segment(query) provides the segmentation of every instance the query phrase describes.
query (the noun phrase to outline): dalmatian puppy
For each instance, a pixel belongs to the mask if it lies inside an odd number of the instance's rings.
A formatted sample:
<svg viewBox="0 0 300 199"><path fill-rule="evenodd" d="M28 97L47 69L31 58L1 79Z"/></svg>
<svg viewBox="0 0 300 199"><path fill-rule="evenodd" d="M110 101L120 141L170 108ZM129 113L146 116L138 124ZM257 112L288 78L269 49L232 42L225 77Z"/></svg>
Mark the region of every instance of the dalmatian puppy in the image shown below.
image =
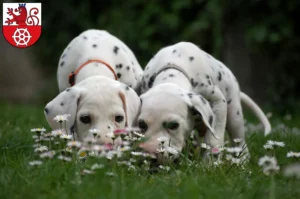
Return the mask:
<svg viewBox="0 0 300 199"><path fill-rule="evenodd" d="M142 76L143 71L135 56L131 50L120 40L106 31L102 30L89 29L83 32L73 39L64 50L59 61L57 73L58 84L60 92L64 91L67 88L91 76L95 76L99 75L114 79L124 83L138 92L139 82Z"/></svg>
<svg viewBox="0 0 300 199"><path fill-rule="evenodd" d="M69 113L70 117L66 127L69 132L76 132L77 139L81 141L88 137L94 136L88 131L91 129L97 129L100 134L99 143L110 143L112 142L111 138L107 137L107 133L119 128L132 127L136 122L139 111L140 103L139 97L133 89L123 83L119 82L107 77L101 76L91 76L81 81L72 87L67 89L62 92L55 98L46 105L46 117L48 122L52 128L59 128L59 123L52 120L56 115L61 114Z"/></svg>
<svg viewBox="0 0 300 199"><path fill-rule="evenodd" d="M169 145L179 151L184 147L186 138L188 137L194 128L205 133L204 138L205 143L213 147L222 147L224 144L225 127L227 129L232 140L236 138L242 139L239 146L245 148L244 151L248 155L248 150L245 141L244 122L241 102L248 106L257 116L264 126L265 135L269 134L271 130L270 124L266 116L255 102L244 93L240 91L239 85L235 77L229 69L222 63L190 42L182 42L163 48L154 56L146 66L142 80L141 111L138 120L138 126L145 134L149 139L142 146L145 150L152 153L156 153L160 143L157 138L164 136L170 139L170 143L165 141L164 145Z"/></svg>

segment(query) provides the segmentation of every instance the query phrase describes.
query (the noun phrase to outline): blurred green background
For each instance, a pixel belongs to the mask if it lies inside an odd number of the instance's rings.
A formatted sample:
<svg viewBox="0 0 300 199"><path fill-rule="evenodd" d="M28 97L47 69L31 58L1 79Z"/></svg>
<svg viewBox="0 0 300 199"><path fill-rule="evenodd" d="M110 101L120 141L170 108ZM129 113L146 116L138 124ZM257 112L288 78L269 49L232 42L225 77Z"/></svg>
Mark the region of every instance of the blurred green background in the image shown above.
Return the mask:
<svg viewBox="0 0 300 199"><path fill-rule="evenodd" d="M300 29L298 18L300 7L300 0L274 0L270 1L258 0L174 0L170 1L164 0L128 0L124 1L118 0L66 0L62 1L54 0L49 1L37 0L42 3L42 34L38 42L32 47L25 49L18 49L11 46L1 36L0 43L0 100L15 103L28 103L45 104L59 93L56 78L56 71L59 58L63 50L71 40L83 31L90 28L107 30L122 40L132 49L143 68L151 58L160 48L181 41L191 41L226 64L233 72L240 83L242 89L267 110L284 114L288 113L293 114L300 108L300 37ZM35 2L35 0L31 0L27 2Z"/></svg>

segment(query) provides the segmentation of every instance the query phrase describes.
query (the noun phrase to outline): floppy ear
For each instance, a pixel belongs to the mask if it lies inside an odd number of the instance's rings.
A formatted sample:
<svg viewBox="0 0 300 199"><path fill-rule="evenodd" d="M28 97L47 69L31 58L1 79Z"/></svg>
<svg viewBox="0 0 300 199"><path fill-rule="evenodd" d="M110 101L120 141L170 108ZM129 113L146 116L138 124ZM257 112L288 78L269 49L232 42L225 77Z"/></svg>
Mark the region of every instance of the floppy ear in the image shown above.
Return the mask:
<svg viewBox="0 0 300 199"><path fill-rule="evenodd" d="M52 119L57 115L66 114L70 114L70 117L69 117L67 122L66 123L67 130L70 131L73 127L75 123L76 119L77 108L78 102L84 90L82 88L76 87L71 87L73 88L69 88L62 92L46 105L45 110L45 115L48 122L51 128L54 129L60 128L60 124Z"/></svg>
<svg viewBox="0 0 300 199"><path fill-rule="evenodd" d="M209 102L199 94L193 93L189 92L191 93L186 93L185 95L181 95L181 96L183 99L188 105L192 112L192 113L196 118L197 119L195 120L200 119L204 122L203 123L211 132L213 135L215 132L214 128L215 120L215 115L212 110ZM201 118L197 118L197 117L199 117Z"/></svg>
<svg viewBox="0 0 300 199"><path fill-rule="evenodd" d="M126 124L125 122L126 127L132 127L136 125L137 125L137 118L139 114L141 104L140 99L136 92L128 86L127 86L123 84L120 89L119 91L119 95L123 103L123 107L126 115Z"/></svg>

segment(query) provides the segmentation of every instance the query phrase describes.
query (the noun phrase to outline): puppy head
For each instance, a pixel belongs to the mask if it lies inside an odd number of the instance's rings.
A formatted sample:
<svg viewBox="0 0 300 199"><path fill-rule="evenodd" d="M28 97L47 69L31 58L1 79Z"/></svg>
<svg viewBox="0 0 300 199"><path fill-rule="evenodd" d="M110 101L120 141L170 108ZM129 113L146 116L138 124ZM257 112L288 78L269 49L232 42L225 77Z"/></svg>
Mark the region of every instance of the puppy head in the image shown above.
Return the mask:
<svg viewBox="0 0 300 199"><path fill-rule="evenodd" d="M164 147L170 146L180 152L185 145L185 140L194 128L194 122L197 117L200 117L207 129L213 132L214 115L208 102L201 96L182 89L176 85L167 83L167 84L158 85L151 89L140 97L142 102L141 107L141 112L138 119L138 125L139 127L148 139L142 146L145 150L151 153L157 153L157 149L161 147L157 138L162 137L166 137L170 140L164 143Z"/></svg>
<svg viewBox="0 0 300 199"><path fill-rule="evenodd" d="M97 129L100 137L99 140L102 143L108 143L113 141L105 135L116 129L127 127L131 127L136 122L136 118L138 114L140 105L140 100L137 94L130 88L124 84L102 76L93 76L82 81L71 88L69 88L62 92L54 99L45 106L45 116L50 126L54 129L59 128L60 124L52 120L57 114L71 114L66 126L69 133L73 128L79 140L94 136L88 131L91 129Z"/></svg>

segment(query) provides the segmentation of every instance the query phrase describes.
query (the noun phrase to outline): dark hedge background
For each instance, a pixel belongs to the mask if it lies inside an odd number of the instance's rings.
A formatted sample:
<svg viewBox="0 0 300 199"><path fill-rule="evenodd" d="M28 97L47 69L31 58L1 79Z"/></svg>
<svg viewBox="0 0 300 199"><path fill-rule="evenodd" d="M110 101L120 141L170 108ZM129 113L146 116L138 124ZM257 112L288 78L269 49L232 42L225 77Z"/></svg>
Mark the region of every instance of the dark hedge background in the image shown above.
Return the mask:
<svg viewBox="0 0 300 199"><path fill-rule="evenodd" d="M66 45L81 32L90 28L105 29L125 42L135 53L140 63L144 67L154 54L162 47L184 40L193 42L225 63L235 74L241 85L242 89L260 103L266 105L270 110L282 113L291 112L296 112L300 106L299 98L300 94L300 58L299 54L300 40L299 36L300 30L299 22L300 0L274 0L270 1L258 0L174 0L170 1L164 0L123 0L101 0L97 1L87 0L60 0L38 1L42 2L43 30L42 36L36 45L32 48L34 55L47 78L51 79L52 84L47 86L47 90L53 90L52 94L44 90L40 93L42 101L47 101L57 94L56 71L58 59Z"/></svg>

